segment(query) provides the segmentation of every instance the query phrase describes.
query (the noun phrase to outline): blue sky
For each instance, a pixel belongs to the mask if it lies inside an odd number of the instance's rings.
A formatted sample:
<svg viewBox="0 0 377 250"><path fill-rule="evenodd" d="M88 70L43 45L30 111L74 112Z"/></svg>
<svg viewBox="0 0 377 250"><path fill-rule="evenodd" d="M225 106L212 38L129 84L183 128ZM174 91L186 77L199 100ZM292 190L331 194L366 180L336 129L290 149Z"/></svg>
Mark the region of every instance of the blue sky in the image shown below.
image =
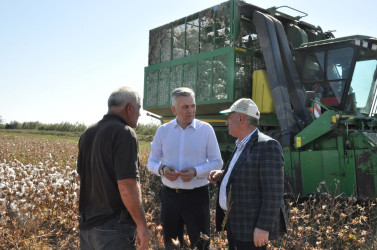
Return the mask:
<svg viewBox="0 0 377 250"><path fill-rule="evenodd" d="M112 0L0 0L0 115L4 122L17 121L39 121L43 123L77 122L89 125L100 119L107 111L107 98L113 90L126 85L131 86L143 94L144 68L148 61L149 30L222 2L213 0L193 0L189 1L173 0L146 1ZM286 5L310 14L304 21L321 26L323 30L335 30L336 37L358 34L377 37L375 14L377 7L377 1L373 0L358 1L342 0L323 1L285 0L248 0L245 2L265 8ZM145 123L151 121L143 115L139 121Z"/></svg>

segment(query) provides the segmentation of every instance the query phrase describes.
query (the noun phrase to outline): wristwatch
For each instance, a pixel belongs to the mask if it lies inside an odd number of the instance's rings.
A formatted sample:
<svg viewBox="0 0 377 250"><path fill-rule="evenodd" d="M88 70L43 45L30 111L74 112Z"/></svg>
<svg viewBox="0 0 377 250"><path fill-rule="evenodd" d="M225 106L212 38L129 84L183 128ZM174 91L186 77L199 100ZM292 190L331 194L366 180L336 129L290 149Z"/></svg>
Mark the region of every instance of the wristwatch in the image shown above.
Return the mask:
<svg viewBox="0 0 377 250"><path fill-rule="evenodd" d="M167 165L162 165L159 169L159 171L158 171L161 176L165 175L164 174L164 169L166 166Z"/></svg>

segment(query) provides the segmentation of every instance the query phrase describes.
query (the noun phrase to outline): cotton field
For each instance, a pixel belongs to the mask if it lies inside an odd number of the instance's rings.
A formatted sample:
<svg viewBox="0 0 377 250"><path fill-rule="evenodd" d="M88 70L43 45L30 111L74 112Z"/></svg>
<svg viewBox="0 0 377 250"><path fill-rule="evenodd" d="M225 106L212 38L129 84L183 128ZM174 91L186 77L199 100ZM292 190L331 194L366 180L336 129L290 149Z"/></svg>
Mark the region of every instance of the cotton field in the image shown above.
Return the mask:
<svg viewBox="0 0 377 250"><path fill-rule="evenodd" d="M79 183L76 172L77 142L72 142L65 140L51 140L4 135L0 133L0 249L79 249L78 226L78 209ZM358 201L352 198L341 199L332 197L324 193L322 195L301 199L291 197L286 199L286 209L288 225L287 234L282 238L269 244L269 249L377 249L377 217L376 200ZM145 166L148 158L150 142L142 141L140 145L140 150L139 154L142 165L140 170L143 199L148 225L151 232L151 238L150 249L164 249L162 234L162 227L159 222L160 206L158 196L160 185L159 177L149 174ZM226 234L214 232L214 224L216 193L215 187L211 186L211 249L227 249ZM186 236L186 246L190 242ZM188 248L181 245L181 249Z"/></svg>
<svg viewBox="0 0 377 250"><path fill-rule="evenodd" d="M79 189L76 171L76 144L60 141L53 141L33 139L26 139L8 136L0 136L0 233L0 248L21 248L26 247L37 248L56 245L70 247L78 247L77 234L77 212Z"/></svg>

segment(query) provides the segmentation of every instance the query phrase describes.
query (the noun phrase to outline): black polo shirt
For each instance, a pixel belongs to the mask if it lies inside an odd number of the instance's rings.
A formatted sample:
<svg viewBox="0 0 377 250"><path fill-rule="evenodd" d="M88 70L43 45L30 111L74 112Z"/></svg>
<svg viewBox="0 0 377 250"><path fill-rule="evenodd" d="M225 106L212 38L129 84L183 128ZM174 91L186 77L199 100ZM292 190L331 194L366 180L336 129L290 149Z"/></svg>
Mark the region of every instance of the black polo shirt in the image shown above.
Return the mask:
<svg viewBox="0 0 377 250"><path fill-rule="evenodd" d="M79 226L80 229L88 229L102 224L107 220L117 215L121 209L126 209L122 201L116 180L139 177L138 169L139 165L138 152L138 142L134 130L119 116L107 114L97 123L89 127L82 135L79 141L79 150L77 166L77 171L81 178L80 188L79 211L80 215Z"/></svg>

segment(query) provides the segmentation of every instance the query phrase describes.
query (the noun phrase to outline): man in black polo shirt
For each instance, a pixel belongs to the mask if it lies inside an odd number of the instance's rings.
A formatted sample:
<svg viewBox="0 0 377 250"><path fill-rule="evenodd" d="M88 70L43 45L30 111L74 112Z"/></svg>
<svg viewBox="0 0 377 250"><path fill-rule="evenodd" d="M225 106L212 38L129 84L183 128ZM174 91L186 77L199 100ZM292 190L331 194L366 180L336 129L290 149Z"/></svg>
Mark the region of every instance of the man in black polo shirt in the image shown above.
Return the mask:
<svg viewBox="0 0 377 250"><path fill-rule="evenodd" d="M79 150L77 166L77 171L80 177L80 190L79 209L80 217L79 221L81 249L136 249L136 239L140 249L147 249L150 237L141 200L141 192L139 182L139 175L138 142L133 128L137 127L137 122L140 115L140 95L129 87L123 87L113 92L108 99L108 113L97 123L91 126L84 132L79 141Z"/></svg>

